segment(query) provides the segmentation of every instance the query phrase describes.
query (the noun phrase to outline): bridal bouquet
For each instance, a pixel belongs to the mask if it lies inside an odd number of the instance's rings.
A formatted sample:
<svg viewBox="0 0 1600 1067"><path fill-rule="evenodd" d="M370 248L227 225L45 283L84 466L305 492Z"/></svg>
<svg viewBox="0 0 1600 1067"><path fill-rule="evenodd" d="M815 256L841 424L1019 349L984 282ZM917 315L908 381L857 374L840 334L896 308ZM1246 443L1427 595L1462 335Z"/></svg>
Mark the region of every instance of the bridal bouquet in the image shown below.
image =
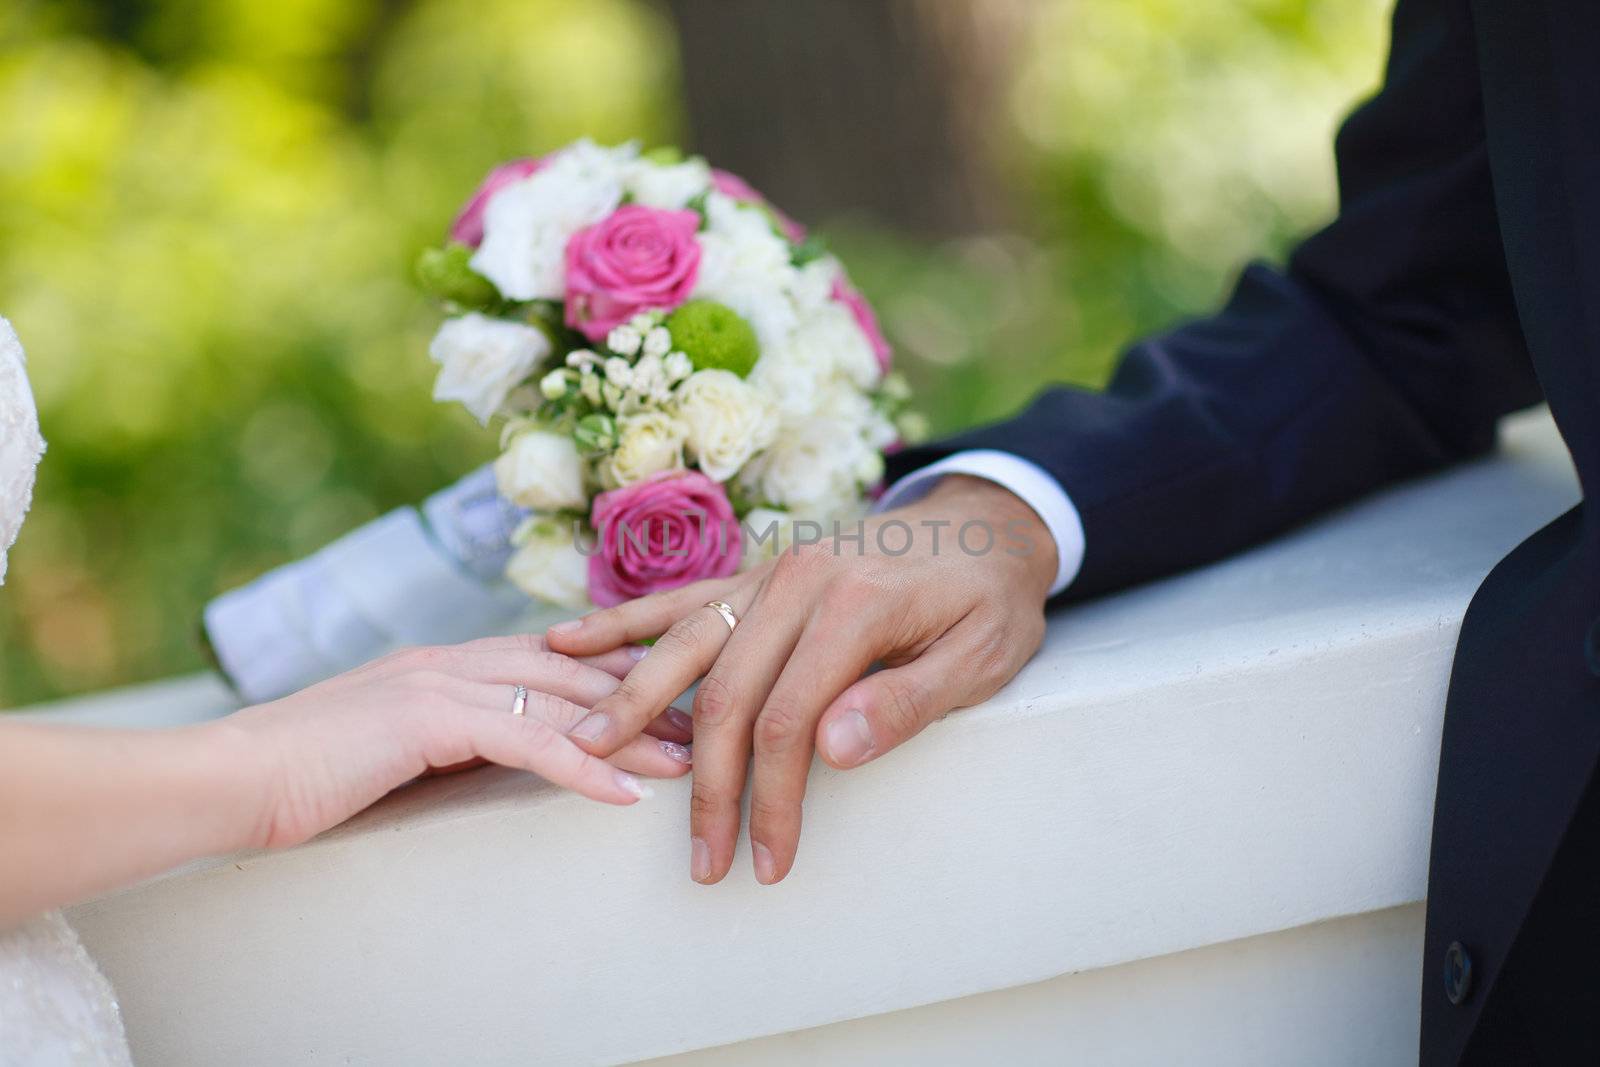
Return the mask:
<svg viewBox="0 0 1600 1067"><path fill-rule="evenodd" d="M490 173L454 221L446 245L423 253L417 276L449 314L432 341L431 356L440 366L434 399L460 402L483 423L504 419L495 477L502 496L528 513L517 530L506 576L532 596L568 607L604 606L704 578L727 576L786 547L801 522L821 530L860 515L883 470L882 452L915 428L903 380L889 373L891 352L870 309L835 258L740 178L672 150L605 147L584 140L539 159L510 161Z"/></svg>

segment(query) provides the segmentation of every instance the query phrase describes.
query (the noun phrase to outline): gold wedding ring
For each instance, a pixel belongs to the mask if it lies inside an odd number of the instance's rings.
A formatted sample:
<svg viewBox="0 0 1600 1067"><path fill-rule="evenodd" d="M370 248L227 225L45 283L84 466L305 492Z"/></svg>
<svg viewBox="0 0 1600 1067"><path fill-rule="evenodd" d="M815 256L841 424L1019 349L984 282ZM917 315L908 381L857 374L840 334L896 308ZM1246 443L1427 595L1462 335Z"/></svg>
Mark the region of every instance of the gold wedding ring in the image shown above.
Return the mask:
<svg viewBox="0 0 1600 1067"><path fill-rule="evenodd" d="M513 716L521 717L525 715L528 693L528 689L524 686L519 684L514 686L514 697L511 712Z"/></svg>
<svg viewBox="0 0 1600 1067"><path fill-rule="evenodd" d="M706 606L715 610L727 624L731 633L735 630L738 623L737 617L729 605L721 601L710 601Z"/></svg>

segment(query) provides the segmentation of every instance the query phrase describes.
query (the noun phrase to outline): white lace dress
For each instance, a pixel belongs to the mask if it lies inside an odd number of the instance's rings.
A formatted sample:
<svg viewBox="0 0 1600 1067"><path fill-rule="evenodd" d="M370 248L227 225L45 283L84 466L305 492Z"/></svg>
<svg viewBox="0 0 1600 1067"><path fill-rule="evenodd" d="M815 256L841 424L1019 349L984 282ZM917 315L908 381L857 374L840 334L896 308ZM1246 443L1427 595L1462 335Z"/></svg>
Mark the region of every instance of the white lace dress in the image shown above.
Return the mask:
<svg viewBox="0 0 1600 1067"><path fill-rule="evenodd" d="M12 929L0 929L0 1065L7 1067L125 1067L130 1061L119 1012L112 989L90 959L79 940L59 914L49 914ZM34 472L43 449L20 342L7 320L0 316L0 584L6 575L6 554L15 539L31 500Z"/></svg>

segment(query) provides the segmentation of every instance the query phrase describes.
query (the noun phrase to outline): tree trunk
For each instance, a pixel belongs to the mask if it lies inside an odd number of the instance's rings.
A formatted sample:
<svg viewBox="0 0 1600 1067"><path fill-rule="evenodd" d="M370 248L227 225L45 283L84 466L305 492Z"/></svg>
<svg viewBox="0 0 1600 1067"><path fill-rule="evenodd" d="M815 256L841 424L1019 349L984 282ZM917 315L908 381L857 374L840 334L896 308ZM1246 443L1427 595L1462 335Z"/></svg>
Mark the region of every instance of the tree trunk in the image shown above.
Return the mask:
<svg viewBox="0 0 1600 1067"><path fill-rule="evenodd" d="M742 175L784 209L811 222L856 213L907 231L930 235L951 235L991 229L1006 221L1007 207L997 146L1009 124L1004 113L1012 58L1026 12L1023 0L667 0L678 25L693 147L718 165Z"/></svg>

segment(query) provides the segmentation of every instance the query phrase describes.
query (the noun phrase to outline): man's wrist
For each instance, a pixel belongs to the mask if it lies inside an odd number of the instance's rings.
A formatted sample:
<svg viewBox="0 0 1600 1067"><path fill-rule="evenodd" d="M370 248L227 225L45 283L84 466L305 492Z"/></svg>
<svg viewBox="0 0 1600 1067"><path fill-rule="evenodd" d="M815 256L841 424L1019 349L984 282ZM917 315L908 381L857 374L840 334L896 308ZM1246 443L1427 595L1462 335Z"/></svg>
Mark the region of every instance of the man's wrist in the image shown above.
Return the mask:
<svg viewBox="0 0 1600 1067"><path fill-rule="evenodd" d="M1083 522L1069 494L1050 472L1022 456L993 449L962 450L913 471L888 486L875 507L879 512L907 506L921 499L945 479L959 474L999 485L1027 505L1042 522L1053 545L1058 568L1047 591L1050 596L1062 592L1074 581L1082 564L1086 546Z"/></svg>
<svg viewBox="0 0 1600 1067"><path fill-rule="evenodd" d="M993 535L989 550L1002 552L1021 561L1044 597L1048 594L1058 572L1057 547L1049 529L1035 510L1018 495L997 482L979 476L953 473L942 477L923 500L926 507L951 514L955 528L967 522L979 522L988 526Z"/></svg>

